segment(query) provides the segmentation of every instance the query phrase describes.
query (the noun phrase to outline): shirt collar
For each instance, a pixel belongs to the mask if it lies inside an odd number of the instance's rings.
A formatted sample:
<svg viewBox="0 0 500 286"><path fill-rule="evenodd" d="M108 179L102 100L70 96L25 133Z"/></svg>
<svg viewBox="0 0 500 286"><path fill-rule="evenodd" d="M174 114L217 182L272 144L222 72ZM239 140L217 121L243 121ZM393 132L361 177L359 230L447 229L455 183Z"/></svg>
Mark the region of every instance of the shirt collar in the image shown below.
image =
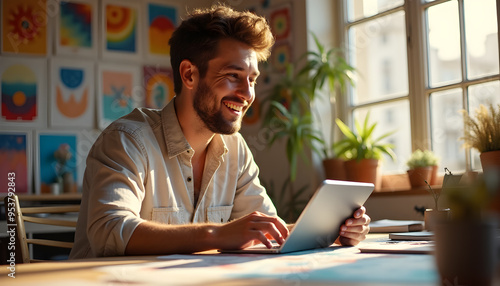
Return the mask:
<svg viewBox="0 0 500 286"><path fill-rule="evenodd" d="M161 113L161 117L165 141L169 158L173 158L180 154L192 149L188 142L183 134L180 124L177 117L174 103L175 97L164 107ZM214 155L223 157L228 151L228 149L222 135L216 134L209 145L209 149Z"/></svg>

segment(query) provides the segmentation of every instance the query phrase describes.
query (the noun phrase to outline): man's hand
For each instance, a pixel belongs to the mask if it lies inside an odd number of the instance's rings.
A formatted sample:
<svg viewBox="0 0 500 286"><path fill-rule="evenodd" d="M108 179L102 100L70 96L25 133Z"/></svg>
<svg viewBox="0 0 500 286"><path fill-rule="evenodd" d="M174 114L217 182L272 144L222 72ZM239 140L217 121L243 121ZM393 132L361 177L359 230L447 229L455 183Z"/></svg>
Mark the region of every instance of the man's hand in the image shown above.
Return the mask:
<svg viewBox="0 0 500 286"><path fill-rule="evenodd" d="M216 227L213 232L214 238L218 240L220 244L219 249L242 249L252 245L255 243L263 243L266 247L271 248L272 244L268 237L273 238L281 245L287 237L289 233L288 229L284 223L279 218L269 216L259 212L254 212L246 216L225 224Z"/></svg>
<svg viewBox="0 0 500 286"><path fill-rule="evenodd" d="M358 244L366 238L366 235L369 231L369 224L371 220L369 216L366 214L366 210L364 206L355 211L353 217L346 220L344 224L340 227L340 235L338 241L340 244L348 246L353 246Z"/></svg>

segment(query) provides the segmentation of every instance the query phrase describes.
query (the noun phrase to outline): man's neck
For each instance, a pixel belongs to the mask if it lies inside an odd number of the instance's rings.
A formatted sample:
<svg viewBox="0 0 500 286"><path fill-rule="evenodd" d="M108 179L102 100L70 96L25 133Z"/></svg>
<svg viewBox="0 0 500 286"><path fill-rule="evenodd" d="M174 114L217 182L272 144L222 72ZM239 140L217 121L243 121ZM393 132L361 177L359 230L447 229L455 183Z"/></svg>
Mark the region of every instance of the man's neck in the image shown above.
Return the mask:
<svg viewBox="0 0 500 286"><path fill-rule="evenodd" d="M195 113L192 106L181 98L183 96L174 98L174 104L176 111L177 117L185 138L188 142L195 152L195 156L198 155L204 154L208 146L213 138L215 134L206 128L205 126L198 116L191 116Z"/></svg>

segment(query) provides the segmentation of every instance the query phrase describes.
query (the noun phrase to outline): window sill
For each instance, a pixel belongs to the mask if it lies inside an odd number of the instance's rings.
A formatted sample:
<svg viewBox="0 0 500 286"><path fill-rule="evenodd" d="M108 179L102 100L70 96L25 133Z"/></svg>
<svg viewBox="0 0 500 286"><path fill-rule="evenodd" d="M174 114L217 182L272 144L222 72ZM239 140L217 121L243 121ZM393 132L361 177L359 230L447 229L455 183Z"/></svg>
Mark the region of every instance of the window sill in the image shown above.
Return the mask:
<svg viewBox="0 0 500 286"><path fill-rule="evenodd" d="M382 175L382 184L380 189L376 189L372 194L373 197L392 196L397 196L420 195L429 195L429 190L427 186L412 188L410 185L407 174L393 174L389 175ZM443 177L438 177L436 184L432 185L431 184L431 188L439 192L441 189L442 181Z"/></svg>

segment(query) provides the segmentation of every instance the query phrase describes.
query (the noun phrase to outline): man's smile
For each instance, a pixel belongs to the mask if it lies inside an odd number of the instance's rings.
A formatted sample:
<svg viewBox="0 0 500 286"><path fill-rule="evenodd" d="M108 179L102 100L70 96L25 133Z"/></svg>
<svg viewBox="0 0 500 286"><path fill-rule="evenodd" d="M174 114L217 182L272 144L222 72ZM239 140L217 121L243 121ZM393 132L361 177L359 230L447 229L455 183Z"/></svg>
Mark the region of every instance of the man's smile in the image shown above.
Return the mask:
<svg viewBox="0 0 500 286"><path fill-rule="evenodd" d="M223 101L223 104L230 109L234 111L241 112L243 111L245 105L240 105L233 103L225 101Z"/></svg>

